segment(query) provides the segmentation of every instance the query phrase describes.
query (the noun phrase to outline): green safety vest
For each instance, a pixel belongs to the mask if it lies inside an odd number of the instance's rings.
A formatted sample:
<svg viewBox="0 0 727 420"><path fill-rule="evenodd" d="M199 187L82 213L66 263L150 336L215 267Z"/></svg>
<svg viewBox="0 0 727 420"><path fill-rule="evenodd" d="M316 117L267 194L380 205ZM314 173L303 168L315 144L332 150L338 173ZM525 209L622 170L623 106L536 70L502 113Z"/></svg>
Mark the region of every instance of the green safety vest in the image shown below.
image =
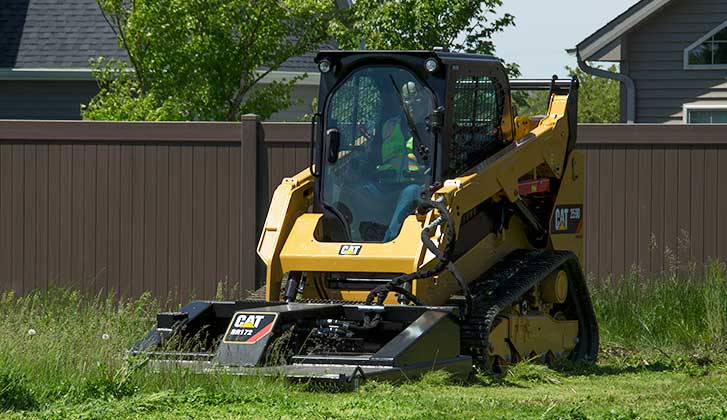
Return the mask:
<svg viewBox="0 0 727 420"><path fill-rule="evenodd" d="M390 172L394 174L384 179L389 182L395 182L410 181L411 179L404 176L404 170L414 172L419 170L419 166L414 152L413 137L405 138L401 127L400 120L397 116L386 121L383 126L382 131L383 144L382 145L382 164L377 166L377 170Z"/></svg>

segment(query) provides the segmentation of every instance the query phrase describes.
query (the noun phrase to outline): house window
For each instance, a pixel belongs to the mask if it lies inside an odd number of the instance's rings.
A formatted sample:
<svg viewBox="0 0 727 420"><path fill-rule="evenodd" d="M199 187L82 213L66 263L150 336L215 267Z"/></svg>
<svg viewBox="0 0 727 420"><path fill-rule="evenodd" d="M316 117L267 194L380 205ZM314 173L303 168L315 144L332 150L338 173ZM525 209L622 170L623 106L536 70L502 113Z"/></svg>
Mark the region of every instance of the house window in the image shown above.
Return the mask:
<svg viewBox="0 0 727 420"><path fill-rule="evenodd" d="M727 105L719 105L713 106L709 105L705 106L693 106L686 105L684 108L684 122L688 124L727 124Z"/></svg>
<svg viewBox="0 0 727 420"><path fill-rule="evenodd" d="M719 68L727 68L727 20L725 22L705 35L685 49L684 54L685 68L689 69L698 68L710 69Z"/></svg>

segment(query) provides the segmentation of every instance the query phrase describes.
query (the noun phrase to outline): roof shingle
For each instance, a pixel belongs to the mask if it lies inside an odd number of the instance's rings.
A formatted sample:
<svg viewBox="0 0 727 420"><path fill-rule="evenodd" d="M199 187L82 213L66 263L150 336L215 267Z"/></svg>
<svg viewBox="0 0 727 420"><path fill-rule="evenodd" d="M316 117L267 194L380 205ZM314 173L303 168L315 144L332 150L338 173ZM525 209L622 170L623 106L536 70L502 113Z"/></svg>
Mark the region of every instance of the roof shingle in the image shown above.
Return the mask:
<svg viewBox="0 0 727 420"><path fill-rule="evenodd" d="M26 69L41 68L89 68L89 58L102 57L125 58L125 53L118 45L116 37L106 22L95 0L3 0L3 4L0 8L0 68L22 68ZM315 53L311 52L288 60L278 70L296 72L316 72L316 67L313 61Z"/></svg>

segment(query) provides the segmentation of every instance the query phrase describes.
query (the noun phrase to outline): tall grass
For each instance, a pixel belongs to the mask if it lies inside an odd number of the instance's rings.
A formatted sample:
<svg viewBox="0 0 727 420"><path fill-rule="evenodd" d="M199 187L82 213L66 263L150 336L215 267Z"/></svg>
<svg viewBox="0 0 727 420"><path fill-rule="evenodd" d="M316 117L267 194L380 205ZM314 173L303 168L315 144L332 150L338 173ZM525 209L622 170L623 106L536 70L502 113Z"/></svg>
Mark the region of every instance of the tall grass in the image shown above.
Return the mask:
<svg viewBox="0 0 727 420"><path fill-rule="evenodd" d="M247 389L263 389L269 394L286 392L287 384L262 378L241 378L228 375L198 375L183 369L154 373L144 368L144 360L125 359L125 351L153 327L156 313L162 305L148 296L135 300L126 300L111 296L88 297L71 290L52 288L17 297L7 292L0 298L0 409L23 409L50 403L59 399L75 401L97 398L116 398L140 392L181 391L197 389L217 395ZM601 328L602 342L631 347L653 346L688 349L719 346L723 350L727 341L727 271L723 264L714 261L705 268L703 275L668 276L644 279L635 274L624 278L590 283L594 304Z"/></svg>
<svg viewBox="0 0 727 420"><path fill-rule="evenodd" d="M198 375L188 370L178 369L155 373L145 369L145 360L126 357L126 350L152 328L161 305L146 295L136 300L126 300L111 296L84 296L78 292L59 288L37 291L22 297L16 297L11 293L5 293L0 298L0 400L0 411L11 408L22 409L60 399L81 400L92 398L117 398L143 391L150 392L196 388L215 390L229 389L235 384L265 380L261 378L238 378L226 375Z"/></svg>
<svg viewBox="0 0 727 420"><path fill-rule="evenodd" d="M627 277L591 282L591 291L601 330L602 342L617 344L632 347L640 346L675 347L689 349L711 347L723 347L727 342L727 278L724 264L713 260L704 269L702 274L697 274L694 270L684 273L650 277L642 277L635 271Z"/></svg>
<svg viewBox="0 0 727 420"><path fill-rule="evenodd" d="M150 328L154 303L147 295L135 301L120 301L113 296L85 297L75 291L54 288L46 291L38 291L27 296L16 298L10 293L4 294L0 300L0 317L3 321L0 325L0 369L20 376L30 385L44 385L34 387L36 396L42 399L74 394L110 392L117 394L131 391L123 389L123 351L131 343L140 337ZM118 385L114 390L113 383Z"/></svg>

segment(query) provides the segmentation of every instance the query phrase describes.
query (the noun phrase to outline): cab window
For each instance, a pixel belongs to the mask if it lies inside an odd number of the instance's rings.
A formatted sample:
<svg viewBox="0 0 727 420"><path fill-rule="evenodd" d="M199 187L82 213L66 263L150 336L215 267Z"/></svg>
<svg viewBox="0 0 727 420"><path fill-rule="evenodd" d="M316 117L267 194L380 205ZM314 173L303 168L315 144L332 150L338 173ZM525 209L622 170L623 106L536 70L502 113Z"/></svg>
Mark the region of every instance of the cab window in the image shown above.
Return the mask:
<svg viewBox="0 0 727 420"><path fill-rule="evenodd" d="M449 166L449 176L459 176L482 161L499 149L501 145L499 138L499 127L501 119L502 98L495 80L485 76L461 76L456 81L453 108L452 140L450 145Z"/></svg>

